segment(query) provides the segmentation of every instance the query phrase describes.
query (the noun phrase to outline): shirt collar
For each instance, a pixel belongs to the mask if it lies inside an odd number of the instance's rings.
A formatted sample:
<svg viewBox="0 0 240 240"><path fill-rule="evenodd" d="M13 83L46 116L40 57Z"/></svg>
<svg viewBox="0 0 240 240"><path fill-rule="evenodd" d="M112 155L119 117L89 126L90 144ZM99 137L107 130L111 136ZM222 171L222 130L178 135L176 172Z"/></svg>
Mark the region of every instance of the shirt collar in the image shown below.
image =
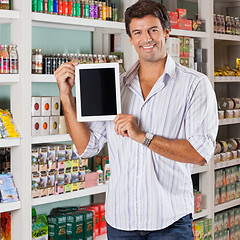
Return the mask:
<svg viewBox="0 0 240 240"><path fill-rule="evenodd" d="M123 83L127 85L127 84L131 84L129 83L137 76L138 79L137 73L138 75L138 70L140 66L140 64L139 59L123 76ZM175 78L175 71L176 65L172 57L168 54L167 53L167 58L164 71L163 76L166 74L172 79L174 80Z"/></svg>

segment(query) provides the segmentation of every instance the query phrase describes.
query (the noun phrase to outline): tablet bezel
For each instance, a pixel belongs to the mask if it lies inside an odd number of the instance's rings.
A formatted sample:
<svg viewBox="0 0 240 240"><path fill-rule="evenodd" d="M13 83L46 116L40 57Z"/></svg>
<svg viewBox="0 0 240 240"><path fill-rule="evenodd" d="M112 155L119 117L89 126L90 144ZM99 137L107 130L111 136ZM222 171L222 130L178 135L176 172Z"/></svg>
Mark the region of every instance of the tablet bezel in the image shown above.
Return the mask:
<svg viewBox="0 0 240 240"><path fill-rule="evenodd" d="M81 89L80 81L80 77L79 70L84 69L99 69L110 68L114 68L115 76L115 80L116 100L116 104L117 114L122 113L121 112L121 103L120 86L119 65L118 63L98 63L94 64L80 64L75 67L75 81L76 103L77 121L80 122L102 121L104 121L114 120L116 114L114 115L106 115L86 116L82 116L81 105L82 104L81 99L81 93L80 89Z"/></svg>

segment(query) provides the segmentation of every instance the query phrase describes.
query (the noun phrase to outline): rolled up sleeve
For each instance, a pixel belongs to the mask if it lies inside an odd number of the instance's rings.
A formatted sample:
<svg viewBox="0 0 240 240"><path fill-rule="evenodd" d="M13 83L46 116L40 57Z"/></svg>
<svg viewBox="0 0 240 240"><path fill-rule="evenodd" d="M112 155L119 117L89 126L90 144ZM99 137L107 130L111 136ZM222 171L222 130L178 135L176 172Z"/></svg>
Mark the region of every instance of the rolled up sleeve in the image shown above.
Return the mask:
<svg viewBox="0 0 240 240"><path fill-rule="evenodd" d="M215 93L207 77L205 76L197 82L193 84L190 92L188 100L185 120L186 136L187 139L197 152L208 162L211 158L214 152L215 144L218 128L218 120L217 105Z"/></svg>
<svg viewBox="0 0 240 240"><path fill-rule="evenodd" d="M106 131L105 122L92 122L87 124L90 129L90 131L91 133L89 142L85 150L80 156L82 158L87 158L92 157L96 155L100 152L107 140L106 137Z"/></svg>

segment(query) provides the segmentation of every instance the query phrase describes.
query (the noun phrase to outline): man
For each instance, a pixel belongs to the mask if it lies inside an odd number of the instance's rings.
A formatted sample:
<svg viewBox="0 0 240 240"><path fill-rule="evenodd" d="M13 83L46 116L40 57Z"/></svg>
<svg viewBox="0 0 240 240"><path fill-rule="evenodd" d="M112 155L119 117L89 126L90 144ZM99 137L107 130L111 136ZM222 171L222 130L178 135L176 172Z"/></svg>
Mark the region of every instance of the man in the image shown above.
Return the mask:
<svg viewBox="0 0 240 240"><path fill-rule="evenodd" d="M217 130L217 107L214 92L208 79L205 75L177 64L173 60L166 52L166 41L169 36L170 30L169 14L163 5L151 0L144 0L138 2L127 9L125 15L126 30L131 43L135 48L139 56L139 60L127 73L122 76L121 83L122 114L117 115L114 121L86 123L78 123L76 119L75 105L71 92L74 82L74 63L66 63L61 65L55 74L59 87L67 124L69 132L81 157L90 157L98 153L107 141L108 146L111 170L111 176L106 197L106 215L108 236L109 240L132 239L170 240L193 239L192 228L193 194L191 175L192 164L204 165L212 157Z"/></svg>

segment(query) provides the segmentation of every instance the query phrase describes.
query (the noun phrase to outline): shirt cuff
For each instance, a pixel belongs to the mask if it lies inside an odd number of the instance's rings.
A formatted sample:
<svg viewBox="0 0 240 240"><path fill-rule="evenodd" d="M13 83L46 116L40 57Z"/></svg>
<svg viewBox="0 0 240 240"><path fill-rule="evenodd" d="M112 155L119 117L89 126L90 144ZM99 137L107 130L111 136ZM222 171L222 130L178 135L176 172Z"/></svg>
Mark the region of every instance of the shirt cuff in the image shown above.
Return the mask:
<svg viewBox="0 0 240 240"><path fill-rule="evenodd" d="M203 136L196 136L188 138L188 140L195 150L208 162L210 160L214 153L215 144L210 138Z"/></svg>

